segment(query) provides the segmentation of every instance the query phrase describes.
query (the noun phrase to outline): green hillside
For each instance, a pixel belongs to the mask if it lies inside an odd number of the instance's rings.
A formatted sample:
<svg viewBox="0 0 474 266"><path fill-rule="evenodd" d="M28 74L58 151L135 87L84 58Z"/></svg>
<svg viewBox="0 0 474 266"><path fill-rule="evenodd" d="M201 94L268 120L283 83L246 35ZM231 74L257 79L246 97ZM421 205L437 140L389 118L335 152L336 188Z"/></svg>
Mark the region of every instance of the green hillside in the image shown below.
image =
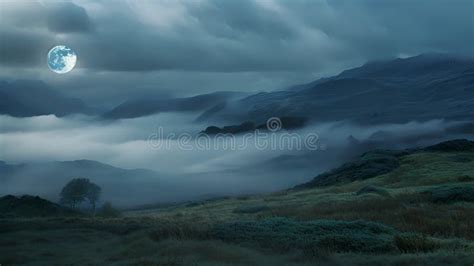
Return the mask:
<svg viewBox="0 0 474 266"><path fill-rule="evenodd" d="M289 190L267 195L246 196L187 203L158 209L123 212L122 218L61 217L39 218L12 218L0 219L0 264L4 265L25 263L42 264L60 263L73 264L192 265L360 265L374 264L395 265L473 265L474 258L474 142L457 140L421 149L398 151L374 151L319 176L310 182Z"/></svg>

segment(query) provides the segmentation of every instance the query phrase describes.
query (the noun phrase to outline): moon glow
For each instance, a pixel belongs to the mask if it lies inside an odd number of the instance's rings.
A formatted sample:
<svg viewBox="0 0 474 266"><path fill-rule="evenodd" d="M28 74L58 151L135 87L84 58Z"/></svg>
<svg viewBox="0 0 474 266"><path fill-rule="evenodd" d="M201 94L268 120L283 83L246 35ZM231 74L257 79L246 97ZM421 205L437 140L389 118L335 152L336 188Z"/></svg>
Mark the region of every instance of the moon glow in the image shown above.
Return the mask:
<svg viewBox="0 0 474 266"><path fill-rule="evenodd" d="M70 72L74 67L76 63L77 59L76 53L70 48L63 45L59 45L54 47L48 52L47 59L47 63L50 70L56 73L60 74L64 74Z"/></svg>

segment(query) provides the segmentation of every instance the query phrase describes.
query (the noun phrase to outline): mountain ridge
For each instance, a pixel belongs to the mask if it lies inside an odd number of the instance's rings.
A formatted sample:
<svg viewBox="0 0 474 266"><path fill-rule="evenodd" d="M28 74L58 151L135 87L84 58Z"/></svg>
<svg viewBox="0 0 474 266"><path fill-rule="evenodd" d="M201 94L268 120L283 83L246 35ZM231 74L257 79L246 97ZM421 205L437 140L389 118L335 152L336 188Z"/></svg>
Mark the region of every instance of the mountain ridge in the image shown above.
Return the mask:
<svg viewBox="0 0 474 266"><path fill-rule="evenodd" d="M0 114L5 114L17 117L25 117L54 114L59 117L71 114L79 113L90 114L91 111L81 99L66 97L54 90L41 80L20 80L22 79L9 82L0 82Z"/></svg>
<svg viewBox="0 0 474 266"><path fill-rule="evenodd" d="M385 61L367 63L360 67L346 70L335 76L317 80L293 89L255 94L234 102L208 116L215 119L232 117L239 121L252 120L261 123L270 117L293 116L304 116L315 122L349 120L365 124L396 123L416 120L421 121L444 118L453 119L471 118L474 113L474 105L471 100L474 95L474 59L470 57L463 58L458 56L442 55L420 55L414 57Z"/></svg>
<svg viewBox="0 0 474 266"><path fill-rule="evenodd" d="M107 119L116 119L133 118L145 116L163 112L179 112L202 111L220 104L225 104L226 100L244 95L244 93L236 92L227 92L216 92L205 94L201 94L193 96L180 98L156 99L138 99L125 102L102 114L102 118Z"/></svg>
<svg viewBox="0 0 474 266"><path fill-rule="evenodd" d="M240 92L227 92L223 91L180 98L152 99L143 98L127 101L104 113L99 117L112 120L127 118L135 118L162 112L198 112L196 122L224 122L228 124L239 124L245 121L254 121L258 124L264 123L269 117L305 117L311 121L316 122L349 120L364 124L396 123L416 120L421 121L443 118L455 120L471 118L474 114L474 104L470 100L474 95L474 57L431 53L405 58L369 62L361 66L345 70L335 76L322 78L305 84L297 84L287 89L251 94ZM53 114L60 116L76 113L94 113L79 99L65 97L51 89L46 83L39 81L18 80L11 82L0 82L0 113L20 117Z"/></svg>

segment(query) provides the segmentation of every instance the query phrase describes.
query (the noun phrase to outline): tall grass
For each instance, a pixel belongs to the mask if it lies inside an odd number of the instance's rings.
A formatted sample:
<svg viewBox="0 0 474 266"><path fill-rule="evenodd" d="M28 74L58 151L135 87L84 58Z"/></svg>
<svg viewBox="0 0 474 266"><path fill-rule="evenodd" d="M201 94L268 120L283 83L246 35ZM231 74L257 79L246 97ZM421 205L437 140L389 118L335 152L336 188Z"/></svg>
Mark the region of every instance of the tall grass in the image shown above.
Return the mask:
<svg viewBox="0 0 474 266"><path fill-rule="evenodd" d="M271 216L277 216L292 217L305 220L318 219L353 220L361 219L380 222L392 226L397 229L402 231L417 232L433 236L450 237L456 237L474 240L474 206L470 204L437 204L430 202L428 195L412 194L401 194L393 197L372 197L350 201L344 201L328 202L316 204L309 204L301 207L295 206L277 207L272 210Z"/></svg>

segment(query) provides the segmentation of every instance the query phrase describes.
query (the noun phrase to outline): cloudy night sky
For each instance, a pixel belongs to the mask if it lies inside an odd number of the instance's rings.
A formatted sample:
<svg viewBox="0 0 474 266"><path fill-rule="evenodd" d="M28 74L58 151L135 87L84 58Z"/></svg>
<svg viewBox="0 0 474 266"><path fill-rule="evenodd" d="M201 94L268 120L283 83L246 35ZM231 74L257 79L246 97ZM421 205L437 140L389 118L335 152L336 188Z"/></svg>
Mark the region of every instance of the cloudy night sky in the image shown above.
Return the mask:
<svg viewBox="0 0 474 266"><path fill-rule="evenodd" d="M0 0L0 264L57 265L372 265L474 265L474 0Z"/></svg>
<svg viewBox="0 0 474 266"><path fill-rule="evenodd" d="M0 186L0 194L16 193L37 194L54 200L65 178L75 173L93 178L100 164L126 169L142 168L154 171L152 181L161 186L163 181L174 183L177 190L167 189L169 196L156 195L155 191L141 192L149 183L140 176L124 175L128 183L115 184L115 172L96 179L107 187L114 187L107 196L119 201L121 190L136 184L136 202L121 202L127 204L147 203L162 200L183 200L200 195L269 192L294 186L374 146L386 148L406 148L454 138L466 137L474 112L472 70L474 66L474 0L369 1L313 0L303 1L263 0L259 1L229 0L159 1L22 1L2 0L0 7L0 165L19 166L11 184ZM296 149L266 150L251 144L240 150L184 150L176 137L159 136L160 140L170 141L169 149L154 149L149 141L161 127L164 134L187 134L193 138L210 128L237 128L245 122L252 123L251 130L266 128L265 123L270 117L284 118L299 137L317 133L319 144L329 148L323 150ZM77 54L77 64L71 72L59 75L49 69L47 61L48 50L60 44L69 47ZM36 173L43 173L47 188L37 184ZM66 163L55 169L55 162ZM359 70L345 71L364 65ZM235 133L238 141L245 138Z"/></svg>
<svg viewBox="0 0 474 266"><path fill-rule="evenodd" d="M247 91L268 91L314 80L372 60L409 56L429 52L442 52L464 54L474 54L473 17L474 2L469 0L383 1L278 1L274 0L260 1L75 1L68 2L50 1L7 1L0 2L0 78L8 80L19 78L43 80L64 94L81 98L92 105L108 102L112 105L133 98L148 96L182 96L222 90ZM77 68L68 75L58 76L47 69L46 52L56 44L66 44L78 54Z"/></svg>

